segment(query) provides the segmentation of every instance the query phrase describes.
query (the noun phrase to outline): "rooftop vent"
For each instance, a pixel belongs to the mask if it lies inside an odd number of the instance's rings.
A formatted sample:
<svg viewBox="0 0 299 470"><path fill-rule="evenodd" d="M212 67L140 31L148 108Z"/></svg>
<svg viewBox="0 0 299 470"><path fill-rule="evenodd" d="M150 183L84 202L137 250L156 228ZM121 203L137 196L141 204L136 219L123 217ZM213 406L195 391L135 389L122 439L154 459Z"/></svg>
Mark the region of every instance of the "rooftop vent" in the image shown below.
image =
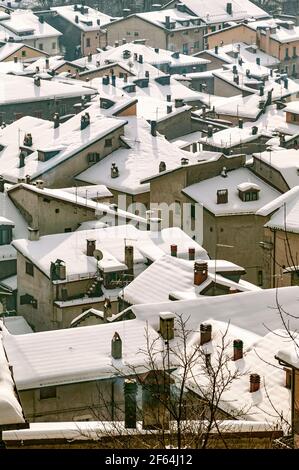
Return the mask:
<svg viewBox="0 0 299 470"><path fill-rule="evenodd" d="M171 255L173 257L177 257L177 248L178 248L176 244L172 244L170 247Z"/></svg>
<svg viewBox="0 0 299 470"><path fill-rule="evenodd" d="M111 178L115 178L119 176L119 170L117 165L115 164L117 163L112 163L111 168Z"/></svg>
<svg viewBox="0 0 299 470"><path fill-rule="evenodd" d="M208 275L208 266L207 262L195 262L194 265L194 285L198 286L200 285L207 279Z"/></svg>
<svg viewBox="0 0 299 470"><path fill-rule="evenodd" d="M166 171L166 163L163 161L162 160L159 164L159 173L165 171Z"/></svg>
<svg viewBox="0 0 299 470"><path fill-rule="evenodd" d="M90 125L90 116L88 112L85 113L85 114L81 116L81 122L80 126L81 130L83 130Z"/></svg>
<svg viewBox="0 0 299 470"><path fill-rule="evenodd" d="M212 325L210 324L201 324L200 327L200 345L206 344L207 343L211 341L212 337Z"/></svg>
<svg viewBox="0 0 299 470"><path fill-rule="evenodd" d="M250 377L250 393L253 393L259 390L260 388L260 376L257 374L251 374Z"/></svg>
<svg viewBox="0 0 299 470"><path fill-rule="evenodd" d="M91 257L94 256L94 252L96 248L96 240L92 239L88 239L86 240L87 244L87 253L86 251L87 256Z"/></svg>
<svg viewBox="0 0 299 470"><path fill-rule="evenodd" d="M221 190L217 190L217 204L224 204L228 203L228 189L219 189Z"/></svg>
<svg viewBox="0 0 299 470"><path fill-rule="evenodd" d="M111 341L111 355L113 358L114 359L121 359L122 357L122 341L119 334L116 331Z"/></svg>
<svg viewBox="0 0 299 470"><path fill-rule="evenodd" d="M235 361L243 358L243 341L239 339L237 339L233 341L233 360Z"/></svg>
<svg viewBox="0 0 299 470"><path fill-rule="evenodd" d="M226 6L226 10L229 15L232 15L232 3L227 3Z"/></svg>

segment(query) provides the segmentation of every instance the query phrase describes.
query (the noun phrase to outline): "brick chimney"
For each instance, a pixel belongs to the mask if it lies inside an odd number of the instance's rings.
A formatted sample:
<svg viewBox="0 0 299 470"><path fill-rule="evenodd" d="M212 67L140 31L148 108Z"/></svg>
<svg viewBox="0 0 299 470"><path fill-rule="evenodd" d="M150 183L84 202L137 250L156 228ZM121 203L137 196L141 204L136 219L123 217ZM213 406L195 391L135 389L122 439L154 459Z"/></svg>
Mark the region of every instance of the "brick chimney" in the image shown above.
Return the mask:
<svg viewBox="0 0 299 470"><path fill-rule="evenodd" d="M233 360L235 361L243 358L243 341L239 339L237 339L233 341Z"/></svg>
<svg viewBox="0 0 299 470"><path fill-rule="evenodd" d="M122 341L118 333L116 331L111 341L111 355L113 358L114 359L121 359L122 357Z"/></svg>
<svg viewBox="0 0 299 470"><path fill-rule="evenodd" d="M170 340L174 338L174 322L175 314L171 312L161 312L160 315L159 332L163 339L166 340Z"/></svg>
<svg viewBox="0 0 299 470"><path fill-rule="evenodd" d="M195 248L189 248L188 250L189 260L192 260L192 262L195 258Z"/></svg>
<svg viewBox="0 0 299 470"><path fill-rule="evenodd" d="M177 245L173 244L170 246L171 254L171 256L176 257L177 257Z"/></svg>
<svg viewBox="0 0 299 470"><path fill-rule="evenodd" d="M250 377L250 393L252 393L258 391L260 388L260 376L257 374L251 374Z"/></svg>
<svg viewBox="0 0 299 470"><path fill-rule="evenodd" d="M211 341L212 335L212 325L210 324L201 324L200 327L200 345L202 345Z"/></svg>
<svg viewBox="0 0 299 470"><path fill-rule="evenodd" d="M200 285L207 279L208 275L208 263L206 262L195 262L194 265L194 285L198 286Z"/></svg>
<svg viewBox="0 0 299 470"><path fill-rule="evenodd" d="M88 239L87 242L87 256L93 256L93 254L96 248L96 240Z"/></svg>

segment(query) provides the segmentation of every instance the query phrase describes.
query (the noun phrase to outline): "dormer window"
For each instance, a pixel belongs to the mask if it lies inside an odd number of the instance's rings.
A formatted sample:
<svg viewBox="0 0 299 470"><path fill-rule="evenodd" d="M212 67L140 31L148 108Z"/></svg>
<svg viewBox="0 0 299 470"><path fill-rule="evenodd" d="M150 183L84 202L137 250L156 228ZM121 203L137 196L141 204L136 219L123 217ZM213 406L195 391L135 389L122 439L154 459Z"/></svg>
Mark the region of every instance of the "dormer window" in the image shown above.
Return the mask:
<svg viewBox="0 0 299 470"><path fill-rule="evenodd" d="M238 185L237 189L238 189L239 198L244 202L255 201L259 199L259 194L260 188L257 184L249 183L243 183L239 185Z"/></svg>

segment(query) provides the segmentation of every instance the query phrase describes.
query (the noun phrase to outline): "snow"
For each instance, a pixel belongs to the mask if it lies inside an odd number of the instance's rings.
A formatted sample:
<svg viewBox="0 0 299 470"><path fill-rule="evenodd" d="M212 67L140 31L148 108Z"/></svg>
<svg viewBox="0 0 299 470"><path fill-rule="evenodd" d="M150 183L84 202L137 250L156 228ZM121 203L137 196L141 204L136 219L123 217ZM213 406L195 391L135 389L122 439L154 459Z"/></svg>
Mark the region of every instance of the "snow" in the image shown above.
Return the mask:
<svg viewBox="0 0 299 470"><path fill-rule="evenodd" d="M259 191L261 189L259 185L254 183L248 182L244 182L246 183L242 183L237 186L237 189L241 191L247 191L253 189Z"/></svg>
<svg viewBox="0 0 299 470"><path fill-rule="evenodd" d="M279 359L285 362L285 363L298 370L299 368L299 353L298 348L294 342L290 341L291 343L288 348L286 350L283 344L283 349L279 350L276 355Z"/></svg>
<svg viewBox="0 0 299 470"><path fill-rule="evenodd" d="M8 57L15 53L25 45L21 43L5 43L4 45L0 46L0 61L2 61L6 59ZM0 19L1 21L1 17Z"/></svg>
<svg viewBox="0 0 299 470"><path fill-rule="evenodd" d="M292 102L288 103L286 107L284 108L284 112L294 113L295 114L299 114L299 101L290 101ZM297 128L298 130L298 125Z"/></svg>
<svg viewBox="0 0 299 470"><path fill-rule="evenodd" d="M0 226L3 225L8 226L6 225L10 226L14 226L15 225L13 221L2 216L0 216Z"/></svg>
<svg viewBox="0 0 299 470"><path fill-rule="evenodd" d="M130 148L120 148L77 176L77 180L83 181L92 184L105 184L108 188L131 194L137 194L147 192L151 189L149 184L141 184L141 180L159 172L159 163L163 160L166 164L167 169L173 169L181 165L181 159L186 157L185 153L178 149L166 140L165 137L157 133L157 137L151 136L150 125L143 118L127 117L128 124L125 128L125 134L123 139ZM111 178L111 168L112 163L116 164L119 170L119 176L116 178ZM193 164L199 159L194 155L188 153L188 157Z"/></svg>
<svg viewBox="0 0 299 470"><path fill-rule="evenodd" d="M202 137L199 141L207 146L216 147L220 149L228 149L236 146L254 141L258 139L262 136L267 136L266 130L258 130L257 134L252 134L252 128L243 128L235 127L233 128L224 129L215 133L214 133L212 137ZM270 138L272 134L268 133L268 137Z"/></svg>
<svg viewBox="0 0 299 470"><path fill-rule="evenodd" d="M81 5L77 3L78 11L74 10L74 5L70 5L55 7L51 7L51 10L57 12L57 14L74 25L75 26L83 31L96 31L101 29L101 27L106 25L110 23L113 17L107 15L88 6L89 7L83 6L88 9L87 13L82 14L80 10ZM77 24L74 17L78 16L79 21ZM87 23L91 22L91 25L87 24ZM100 24L97 23L98 20Z"/></svg>
<svg viewBox="0 0 299 470"><path fill-rule="evenodd" d="M38 88L34 83L34 79L29 77L7 75L2 73L0 76L1 85L0 90L0 105L6 105L16 103L25 103L45 100L69 98L70 97L80 97L84 95L96 95L96 90L89 85L81 86L75 80L72 82L64 82L64 83L52 80L40 80L41 84ZM16 90L22 90L22 96L16 94Z"/></svg>
<svg viewBox="0 0 299 470"><path fill-rule="evenodd" d="M299 151L294 149L285 149L279 150L267 151L253 155L256 161L262 161L276 170L281 173L282 176L285 180L288 186L291 188L299 184Z"/></svg>
<svg viewBox="0 0 299 470"><path fill-rule="evenodd" d="M223 103L215 104L215 110L216 114L222 115L235 116L241 118L247 118L251 119L256 120L261 111L259 107L259 103L261 99L258 95L253 94L245 97L240 95L229 97Z"/></svg>
<svg viewBox="0 0 299 470"><path fill-rule="evenodd" d="M166 28L165 23L165 16L170 16L170 22L175 24L173 30L177 30L198 27L194 22L197 18L195 18L189 14L185 12L181 12L174 8L168 9L163 9L162 14L160 10L141 13L137 14L136 16L152 23L160 27ZM184 21L188 21L188 26L183 26L182 22L186 22Z"/></svg>
<svg viewBox="0 0 299 470"><path fill-rule="evenodd" d="M281 230L294 233L299 233L299 198L298 191L299 187L294 187L297 191L289 197L284 200L284 202L281 202L281 205L277 212L275 212L265 226L266 227L277 230Z"/></svg>
<svg viewBox="0 0 299 470"><path fill-rule="evenodd" d="M8 288L13 291L17 289L17 275L14 275L0 280L0 284Z"/></svg>
<svg viewBox="0 0 299 470"><path fill-rule="evenodd" d="M65 188L61 188L62 191L67 192L74 195L74 194L80 197L91 199L104 198L109 198L113 196L112 194L105 185L90 185L88 186L80 186Z"/></svg>
<svg viewBox="0 0 299 470"><path fill-rule="evenodd" d="M2 319L3 323L10 334L15 335L20 335L32 333L34 332L27 322L24 317L20 316L11 316L9 317L2 317Z"/></svg>
<svg viewBox="0 0 299 470"><path fill-rule="evenodd" d="M285 203L286 205L290 202L299 197L299 186L296 186L291 189L285 193L276 198L275 199L264 206L257 211L257 215L266 216L270 215L272 213L283 206Z"/></svg>
<svg viewBox="0 0 299 470"><path fill-rule="evenodd" d="M47 386L62 385L103 379L131 373L133 367L139 368L141 372L147 371L146 358L140 352L146 348L145 323L137 320L131 320L114 324L108 324L80 327L13 336L6 333L4 337L4 344L9 361L13 366L15 379L18 390L25 390ZM122 339L122 359L115 360L111 357L111 340L116 330ZM162 350L164 343L153 329L149 328L148 333L151 341L157 338L157 351Z"/></svg>
<svg viewBox="0 0 299 470"><path fill-rule="evenodd" d="M124 299L132 305L168 301L170 295L176 299L195 298L204 294L204 290L210 286L216 281L217 285L220 285L240 290L254 290L258 289L255 285L249 284L245 287L218 274L215 275L215 266L211 275L209 272L207 280L199 286L194 286L194 261L189 261L166 255L153 263L127 286L124 289ZM213 265L213 259L209 263L210 267Z"/></svg>
<svg viewBox="0 0 299 470"><path fill-rule="evenodd" d="M3 20L0 23L1 29L5 31L7 36L12 36L19 40L22 39L34 39L52 37L57 37L63 34L46 22L42 23L39 20L38 16L34 15L33 11L25 10L16 10L11 13L9 19ZM31 34L27 34L30 30Z"/></svg>
<svg viewBox="0 0 299 470"><path fill-rule="evenodd" d="M16 259L16 252L14 248L10 245L1 245L0 248L0 261L14 259Z"/></svg>
<svg viewBox="0 0 299 470"><path fill-rule="evenodd" d="M3 331L1 331L2 327L0 322L0 423L0 427L5 425L25 423L22 408L19 402L15 393L15 388L13 378L10 370L8 361L6 357L4 348L3 343Z"/></svg>
<svg viewBox="0 0 299 470"><path fill-rule="evenodd" d="M53 56L45 58L46 57L42 57L36 60L32 63L26 67L26 72L36 72L36 68L38 67L41 73L47 70L55 70L65 64L66 62L63 57L64 56L58 55L57 56Z"/></svg>
<svg viewBox="0 0 299 470"><path fill-rule="evenodd" d="M259 178L247 168L239 168L239 169L227 171L227 177L218 176L201 181L183 189L184 194L191 198L195 201L201 203L208 210L217 216L221 215L240 214L254 214L259 209L280 195L280 193L269 185ZM256 186L260 189L259 194L259 199L255 201L242 201L239 196L238 191L238 187L240 184L252 187L252 185ZM228 202L223 204L217 204L217 190L228 189Z"/></svg>

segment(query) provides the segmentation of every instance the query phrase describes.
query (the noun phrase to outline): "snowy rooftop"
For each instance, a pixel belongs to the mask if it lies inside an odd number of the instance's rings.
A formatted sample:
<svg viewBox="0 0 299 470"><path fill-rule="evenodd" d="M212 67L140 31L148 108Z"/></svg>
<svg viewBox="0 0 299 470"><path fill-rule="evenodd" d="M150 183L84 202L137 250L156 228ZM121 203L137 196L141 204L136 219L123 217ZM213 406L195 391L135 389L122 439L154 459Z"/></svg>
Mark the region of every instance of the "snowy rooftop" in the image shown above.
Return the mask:
<svg viewBox="0 0 299 470"><path fill-rule="evenodd" d="M9 317L2 317L1 321L2 321L4 325L7 329L10 334L15 335L21 335L31 333L33 333L33 331L23 316L11 316Z"/></svg>
<svg viewBox="0 0 299 470"><path fill-rule="evenodd" d="M104 198L109 198L113 196L112 194L105 185L91 185L87 186L80 186L64 188L61 188L62 191L85 198L89 199Z"/></svg>
<svg viewBox="0 0 299 470"><path fill-rule="evenodd" d="M235 128L229 128L216 132L210 137L202 137L199 141L204 144L214 147L225 149L229 148L254 141L258 139L262 136L272 137L271 133L268 132L264 129L258 129L257 133L253 135L252 128L249 127L245 128L233 127Z"/></svg>
<svg viewBox="0 0 299 470"><path fill-rule="evenodd" d="M299 114L299 101L291 101L291 102L287 104L288 105L284 108L284 112L294 113L295 114Z"/></svg>
<svg viewBox="0 0 299 470"><path fill-rule="evenodd" d="M19 50L24 46L24 43L6 43L0 46L0 61L2 61L6 59L15 53ZM45 54L45 53L41 51L41 54Z"/></svg>
<svg viewBox="0 0 299 470"><path fill-rule="evenodd" d="M5 218L13 222L14 226L13 231L13 238L22 238L27 236L27 228L28 224L27 223L19 211L13 203L9 197L7 191L8 187L6 184L6 189L4 193L0 192L0 216ZM10 247L9 252L15 253L14 247ZM1 259L1 253L0 256Z"/></svg>
<svg viewBox="0 0 299 470"><path fill-rule="evenodd" d="M22 408L18 400L17 396L15 392L15 387L13 378L11 372L9 368L9 362L6 356L3 344L3 331L1 331L2 325L0 321L0 428L5 425L25 423Z"/></svg>
<svg viewBox="0 0 299 470"><path fill-rule="evenodd" d="M128 124L125 128L125 134L123 139L130 148L121 148L115 151L104 159L78 175L76 179L92 184L105 184L109 189L113 189L132 194L136 194L149 191L149 184L141 184L141 180L159 172L159 165L161 161L165 161L167 169L172 169L180 166L182 158L186 157L185 153L167 141L164 136L157 133L156 137L151 135L150 125L143 118L127 117ZM119 176L115 178L111 178L111 168L112 163L116 164L119 170ZM196 163L198 159L196 156L188 153L188 157L190 161Z"/></svg>
<svg viewBox="0 0 299 470"><path fill-rule="evenodd" d="M3 147L0 153L1 174L9 181L17 182L18 178L24 178L27 174L34 178L48 171L66 160L79 151L94 143L101 139L106 135L122 127L127 122L124 120L103 116L97 108L89 108L90 123L85 129L81 130L81 117L85 112L78 114L55 129L53 122L27 116L20 119L0 130L0 143ZM25 166L19 169L19 163L20 145L23 145L24 136L29 132L31 133L33 142L31 147L32 153L25 158ZM54 156L46 161L42 161L38 159L38 151L55 151Z"/></svg>
<svg viewBox="0 0 299 470"><path fill-rule="evenodd" d="M281 173L281 174L290 188L299 185L299 151L294 149L285 149L281 150L266 151L261 153L254 154L255 161L259 161L260 160L269 165Z"/></svg>
<svg viewBox="0 0 299 470"><path fill-rule="evenodd" d="M213 0L213 3L209 0L201 0L199 3L198 0L184 0L184 4L196 15L202 18L206 23L210 24L231 21L235 21L243 19L258 18L264 18L270 15L249 0L233 0L230 2L232 5L232 14L227 13L226 3L221 0Z"/></svg>
<svg viewBox="0 0 299 470"><path fill-rule="evenodd" d="M174 24L174 27L171 29L179 30L177 29L182 29L198 27L198 22L196 22L197 18L185 12L181 12L174 8L166 9L159 11L161 10L147 12L143 13L138 13L136 16L141 18L154 24L160 27L166 28L165 21L165 16L169 16L170 22Z"/></svg>
<svg viewBox="0 0 299 470"><path fill-rule="evenodd" d="M0 105L4 105L16 103L21 103L63 98L87 96L90 95L94 95L98 92L89 85L83 86L78 84L75 80L72 82L68 81L63 83L58 81L40 80L40 86L35 85L33 78L0 74L1 87L0 92ZM22 96L17 95L15 90L22 90Z"/></svg>
<svg viewBox="0 0 299 470"><path fill-rule="evenodd" d="M105 14L88 6L77 4L75 5L70 5L55 7L53 7L50 9L58 13L58 15L62 17L83 31L90 31L99 30L103 26L110 23L112 17ZM78 22L76 22L76 17L78 17Z"/></svg>
<svg viewBox="0 0 299 470"><path fill-rule="evenodd" d="M32 39L61 36L63 34L46 22L40 22L38 16L34 15L33 11L27 10L16 10L10 14L10 18L5 20L1 21L1 27L5 29L7 36L13 36L19 39L22 38L28 39Z"/></svg>
<svg viewBox="0 0 299 470"><path fill-rule="evenodd" d="M270 219L265 226L273 229L286 230L289 232L299 233L299 186L296 186L278 198L271 203L262 208L258 213L262 215L267 215L275 210Z"/></svg>
<svg viewBox="0 0 299 470"><path fill-rule="evenodd" d="M244 97L240 95L228 97L226 101L222 103L217 103L214 105L216 113L222 115L236 116L240 118L250 118L254 120L256 119L261 110L259 106L261 99L258 95L255 94Z"/></svg>
<svg viewBox="0 0 299 470"><path fill-rule="evenodd" d="M148 303L168 301L170 293L173 298L196 298L201 295L204 295L204 290L210 286L216 281L216 284L224 287L237 289L241 291L253 290L260 289L251 284L243 285L242 282L237 283L217 274L215 276L215 267L212 268L213 264L213 259L209 263L209 272L212 271L208 276L207 280L199 286L194 286L194 261L189 261L166 255L153 263L127 286L124 289L124 299L131 304L144 304ZM217 266L216 271L219 272L219 266Z"/></svg>
<svg viewBox="0 0 299 470"><path fill-rule="evenodd" d="M179 228L163 229L160 233L137 229L132 224L111 227L43 236L37 241L32 241L21 239L13 242L14 247L30 260L49 277L50 273L50 264L58 259L63 260L66 264L67 281L90 274L94 275L97 268L97 262L94 257L86 255L87 239L96 240L96 248L103 252L103 258L99 263L100 269L111 271L123 270L127 269L125 263L125 242L129 243L134 246L134 264L144 268L147 258L154 260L169 252L170 243L176 243L180 249L181 256L187 256L189 247L196 248L197 256L207 257L206 251Z"/></svg>
<svg viewBox="0 0 299 470"><path fill-rule="evenodd" d="M228 172L226 177L218 176L196 183L184 189L184 193L197 202L202 203L204 207L216 215L245 214L256 213L256 211L280 195L280 193L262 180L246 168L240 168ZM259 195L259 199L254 201L244 201L240 199L238 191L238 186L245 183L252 185L256 185L260 188ZM217 204L217 190L228 189L228 203Z"/></svg>
<svg viewBox="0 0 299 470"><path fill-rule="evenodd" d="M39 68L40 72L52 70L55 70L66 63L62 55L58 55L56 56L52 56L47 58L43 57L39 58L26 67L26 72L36 72L37 67Z"/></svg>

